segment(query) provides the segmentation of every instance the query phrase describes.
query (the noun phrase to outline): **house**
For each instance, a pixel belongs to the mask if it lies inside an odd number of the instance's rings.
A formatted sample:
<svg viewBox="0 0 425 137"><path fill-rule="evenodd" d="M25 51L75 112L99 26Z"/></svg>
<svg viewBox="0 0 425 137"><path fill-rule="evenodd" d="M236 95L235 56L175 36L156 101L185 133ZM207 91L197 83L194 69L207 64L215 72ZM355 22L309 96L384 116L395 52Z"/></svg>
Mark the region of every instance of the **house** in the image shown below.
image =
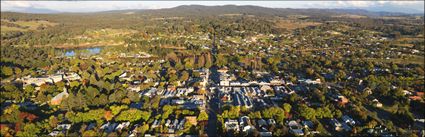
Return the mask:
<svg viewBox="0 0 425 137"><path fill-rule="evenodd" d="M70 74L65 74L65 76L63 78L68 81L72 81L79 80L82 78L76 73L68 73Z"/></svg>
<svg viewBox="0 0 425 137"><path fill-rule="evenodd" d="M411 92L407 90L402 90L403 94L406 95L412 95L412 92Z"/></svg>
<svg viewBox="0 0 425 137"><path fill-rule="evenodd" d="M380 100L376 99L374 99L373 98L372 103L374 106L379 108L383 106L383 104L378 101Z"/></svg>
<svg viewBox="0 0 425 137"><path fill-rule="evenodd" d="M221 79L220 82L220 84L218 85L223 86L230 86L230 81L226 79Z"/></svg>
<svg viewBox="0 0 425 137"><path fill-rule="evenodd" d="M94 122L92 123L91 123L87 126L85 130L90 130L95 128L97 124Z"/></svg>
<svg viewBox="0 0 425 137"><path fill-rule="evenodd" d="M195 116L185 116L185 121L188 122L193 125L197 125L197 117Z"/></svg>
<svg viewBox="0 0 425 137"><path fill-rule="evenodd" d="M363 92L367 93L367 95L369 95L373 93L373 92L370 88L366 87L367 88L363 89Z"/></svg>
<svg viewBox="0 0 425 137"><path fill-rule="evenodd" d="M154 128L159 127L160 123L160 121L156 119L154 119L156 120L152 123L151 128Z"/></svg>
<svg viewBox="0 0 425 137"><path fill-rule="evenodd" d="M243 116L239 118L239 121L240 127L243 127L251 124L250 120L248 116Z"/></svg>
<svg viewBox="0 0 425 137"><path fill-rule="evenodd" d="M49 133L49 136L57 136L61 134L62 133L64 133L71 128L71 124L59 124L54 130L53 132Z"/></svg>
<svg viewBox="0 0 425 137"><path fill-rule="evenodd" d="M110 133L114 131L116 128L118 124L116 123L111 123L109 122L107 123L103 125L102 125L100 129L104 130L106 133Z"/></svg>
<svg viewBox="0 0 425 137"><path fill-rule="evenodd" d="M232 119L228 119L225 123L225 127L227 131L234 131L238 132L239 130L239 125L237 120Z"/></svg>
<svg viewBox="0 0 425 137"><path fill-rule="evenodd" d="M151 88L148 90L146 90L141 93L141 95L142 95L146 96L151 97L157 93L157 89L155 88ZM140 88L139 89L140 91Z"/></svg>
<svg viewBox="0 0 425 137"><path fill-rule="evenodd" d="M275 78L270 81L270 85L283 85L284 84L284 80Z"/></svg>
<svg viewBox="0 0 425 137"><path fill-rule="evenodd" d="M305 120L307 121L302 121L302 125L305 127L303 128L312 129L314 128L314 125L312 121Z"/></svg>
<svg viewBox="0 0 425 137"><path fill-rule="evenodd" d="M69 130L71 128L71 124L61 124L57 125L58 126L54 129L63 130Z"/></svg>
<svg viewBox="0 0 425 137"><path fill-rule="evenodd" d="M119 76L119 78L123 78L127 76L127 72L122 72Z"/></svg>
<svg viewBox="0 0 425 137"><path fill-rule="evenodd" d="M121 130L129 126L130 124L130 122L124 122L120 124L116 127L116 130Z"/></svg>
<svg viewBox="0 0 425 137"><path fill-rule="evenodd" d="M68 97L70 95L65 91L62 92L58 94L54 97L51 99L50 103L53 105L59 105L63 99Z"/></svg>
<svg viewBox="0 0 425 137"><path fill-rule="evenodd" d="M139 92L141 90L140 86L136 85L130 85L127 89L130 91L135 92Z"/></svg>
<svg viewBox="0 0 425 137"><path fill-rule="evenodd" d="M223 68L216 70L220 73L227 73L228 69L227 67L223 67Z"/></svg>
<svg viewBox="0 0 425 137"><path fill-rule="evenodd" d="M243 132L252 133L254 131L255 131L256 128L254 126L250 125L247 125L243 127L242 130Z"/></svg>
<svg viewBox="0 0 425 137"><path fill-rule="evenodd" d="M57 136L62 132L58 131L53 131L47 135L51 136Z"/></svg>
<svg viewBox="0 0 425 137"><path fill-rule="evenodd" d="M232 81L228 84L231 86L241 86L241 83L237 81Z"/></svg>
<svg viewBox="0 0 425 137"><path fill-rule="evenodd" d="M351 127L347 125L347 123L342 122L341 125L342 129L347 132L351 131L353 129Z"/></svg>
<svg viewBox="0 0 425 137"><path fill-rule="evenodd" d="M266 131L268 132L260 132L260 137L272 137L272 132Z"/></svg>
<svg viewBox="0 0 425 137"><path fill-rule="evenodd" d="M275 125L276 123L277 122L273 119L268 119L267 121L268 125Z"/></svg>
<svg viewBox="0 0 425 137"><path fill-rule="evenodd" d="M261 86L260 90L265 92L266 91L273 90L270 86L266 85L262 85L264 86Z"/></svg>
<svg viewBox="0 0 425 137"><path fill-rule="evenodd" d="M177 127L178 130L182 130L184 127L184 125L186 121L186 119L182 119L184 120L181 120Z"/></svg>
<svg viewBox="0 0 425 137"><path fill-rule="evenodd" d="M267 125L267 124L266 120L262 119L258 120L257 123L258 127L268 126Z"/></svg>
<svg viewBox="0 0 425 137"><path fill-rule="evenodd" d="M338 103L342 105L344 105L350 101L344 96L340 95L339 97L338 95Z"/></svg>
<svg viewBox="0 0 425 137"><path fill-rule="evenodd" d="M313 84L313 85L317 84L321 84L321 80L319 79L314 80L308 79L302 79L297 81L299 81L299 82L307 84Z"/></svg>
<svg viewBox="0 0 425 137"><path fill-rule="evenodd" d="M297 122L295 120L289 121L288 124L290 131L288 131L296 136L303 136L304 134L303 129L302 131L302 126Z"/></svg>
<svg viewBox="0 0 425 137"><path fill-rule="evenodd" d="M165 124L166 127L169 127L171 123L171 121L172 120L168 119Z"/></svg>
<svg viewBox="0 0 425 137"><path fill-rule="evenodd" d="M341 118L344 123L347 123L351 125L352 126L354 126L356 123L352 118L346 115L342 116Z"/></svg>
<svg viewBox="0 0 425 137"><path fill-rule="evenodd" d="M331 118L330 123L334 129L334 130L339 131L342 129L342 124L336 119L332 119Z"/></svg>
<svg viewBox="0 0 425 137"><path fill-rule="evenodd" d="M422 100L424 96L424 92L413 92L415 93L411 96L409 96L409 99L418 101Z"/></svg>
<svg viewBox="0 0 425 137"><path fill-rule="evenodd" d="M185 103L185 100L181 99L173 99L172 102L172 104L176 104L181 105Z"/></svg>
<svg viewBox="0 0 425 137"><path fill-rule="evenodd" d="M221 97L221 101L224 102L232 102L233 101L231 96L229 96L231 95L226 93Z"/></svg>
<svg viewBox="0 0 425 137"><path fill-rule="evenodd" d="M48 77L30 78L32 77L28 76L17 80L18 81L22 81L23 83L23 87L27 86L28 85L35 85L36 87L40 87L42 85L46 83L53 83L52 79L51 79Z"/></svg>

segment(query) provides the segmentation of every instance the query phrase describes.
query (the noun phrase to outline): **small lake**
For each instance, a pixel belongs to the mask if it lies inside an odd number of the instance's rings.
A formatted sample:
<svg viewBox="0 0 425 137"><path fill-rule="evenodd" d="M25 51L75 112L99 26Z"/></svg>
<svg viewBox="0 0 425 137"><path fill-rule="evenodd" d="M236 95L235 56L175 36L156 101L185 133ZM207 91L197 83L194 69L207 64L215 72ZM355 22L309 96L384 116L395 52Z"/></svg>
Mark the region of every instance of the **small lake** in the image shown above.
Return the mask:
<svg viewBox="0 0 425 137"><path fill-rule="evenodd" d="M102 47L92 47L90 48L82 48L70 49L66 49L65 52L65 56L68 57L72 57L77 55L81 55L86 56L96 55L100 53L102 49Z"/></svg>

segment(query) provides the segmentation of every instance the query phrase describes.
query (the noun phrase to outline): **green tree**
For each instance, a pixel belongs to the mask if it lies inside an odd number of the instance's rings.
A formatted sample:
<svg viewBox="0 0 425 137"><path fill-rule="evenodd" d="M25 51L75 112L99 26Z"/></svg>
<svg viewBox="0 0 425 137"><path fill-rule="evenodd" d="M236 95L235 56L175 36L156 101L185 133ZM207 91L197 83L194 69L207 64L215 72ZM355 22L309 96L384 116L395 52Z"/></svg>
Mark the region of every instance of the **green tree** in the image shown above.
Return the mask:
<svg viewBox="0 0 425 137"><path fill-rule="evenodd" d="M117 115L118 114L123 110L128 109L128 106L124 105L118 106L114 105L109 107L111 110L113 115Z"/></svg>
<svg viewBox="0 0 425 137"><path fill-rule="evenodd" d="M301 116L307 119L308 120L314 120L316 117L316 113L314 109L307 106L303 104L304 105L300 105L299 109L300 113L300 117Z"/></svg>
<svg viewBox="0 0 425 137"><path fill-rule="evenodd" d="M13 71L14 70L10 67L6 66L2 66L1 70L2 74L6 76L10 76L14 74Z"/></svg>
<svg viewBox="0 0 425 137"><path fill-rule="evenodd" d="M292 106L290 104L286 103L284 103L283 106L284 111L290 113L291 111Z"/></svg>
<svg viewBox="0 0 425 137"><path fill-rule="evenodd" d="M148 124L144 124L141 126L137 127L137 129L136 129L138 133L141 133L139 134L144 135L146 132L147 131L149 130L149 125Z"/></svg>
<svg viewBox="0 0 425 137"><path fill-rule="evenodd" d="M181 75L180 80L185 81L187 81L189 77L189 73L187 71L183 71Z"/></svg>
<svg viewBox="0 0 425 137"><path fill-rule="evenodd" d="M125 110L120 113L115 119L115 120L120 121L125 121L134 122L139 120L142 119L145 121L147 121L150 117L151 113L149 112L143 111L136 109L128 109L130 110Z"/></svg>
<svg viewBox="0 0 425 137"><path fill-rule="evenodd" d="M208 115L205 111L201 111L198 116L197 119L199 121L207 121L208 119Z"/></svg>
<svg viewBox="0 0 425 137"><path fill-rule="evenodd" d="M18 131L16 134L16 136L26 136L30 137L37 136L41 131L41 130L36 124L32 123L27 123L29 124L25 124L23 129L22 131Z"/></svg>

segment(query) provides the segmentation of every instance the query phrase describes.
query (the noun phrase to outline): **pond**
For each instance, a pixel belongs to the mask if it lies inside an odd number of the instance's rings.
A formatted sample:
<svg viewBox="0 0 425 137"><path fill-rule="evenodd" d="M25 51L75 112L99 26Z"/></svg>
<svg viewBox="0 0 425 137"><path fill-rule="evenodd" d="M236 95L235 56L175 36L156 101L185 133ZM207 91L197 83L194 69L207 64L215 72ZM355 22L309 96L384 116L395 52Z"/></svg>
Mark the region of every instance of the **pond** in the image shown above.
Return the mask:
<svg viewBox="0 0 425 137"><path fill-rule="evenodd" d="M81 55L86 56L96 55L100 53L102 49L102 47L92 47L90 48L82 48L70 49L66 49L65 52L65 56L68 57L72 57L77 55Z"/></svg>

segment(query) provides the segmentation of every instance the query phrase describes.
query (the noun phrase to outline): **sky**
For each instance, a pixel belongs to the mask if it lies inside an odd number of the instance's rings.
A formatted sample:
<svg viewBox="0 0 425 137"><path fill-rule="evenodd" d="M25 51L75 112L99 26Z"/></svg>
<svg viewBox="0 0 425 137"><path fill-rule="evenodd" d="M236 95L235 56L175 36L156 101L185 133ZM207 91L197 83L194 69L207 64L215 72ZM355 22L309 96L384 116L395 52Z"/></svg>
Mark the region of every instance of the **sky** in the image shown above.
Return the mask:
<svg viewBox="0 0 425 137"><path fill-rule="evenodd" d="M1 11L32 11L38 9L62 12L92 12L113 10L136 9L151 9L170 8L182 5L206 5L210 6L217 5L251 5L274 8L303 8L340 9L363 9L373 11L401 12L408 13L424 13L424 1L352 1L347 0L345 1L1 1Z"/></svg>

